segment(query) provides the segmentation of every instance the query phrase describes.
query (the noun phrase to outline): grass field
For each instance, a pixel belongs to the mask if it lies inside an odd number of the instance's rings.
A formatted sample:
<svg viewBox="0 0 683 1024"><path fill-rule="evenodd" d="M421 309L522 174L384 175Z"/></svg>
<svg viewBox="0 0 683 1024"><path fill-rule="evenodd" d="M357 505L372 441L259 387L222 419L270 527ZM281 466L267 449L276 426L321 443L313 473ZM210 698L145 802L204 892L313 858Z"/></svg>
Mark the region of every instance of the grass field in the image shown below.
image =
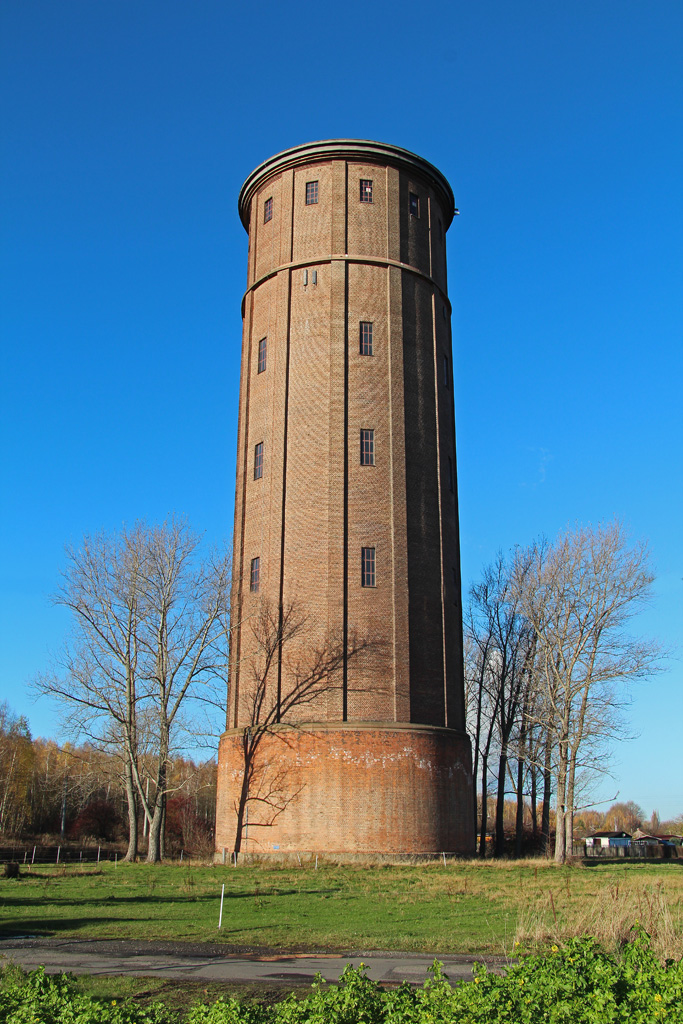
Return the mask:
<svg viewBox="0 0 683 1024"><path fill-rule="evenodd" d="M242 946L263 946L284 950L391 950L508 955L518 948L527 949L578 934L591 933L609 944L617 944L636 919L653 935L660 955L683 956L683 861L661 864L616 862L559 867L545 861L473 862L409 865L338 865L322 863L316 871L313 866L269 865L209 866L125 864L94 867L39 867L16 880L0 879L0 934L84 938L169 939L180 941L210 941ZM217 931L221 884L226 883L222 930Z"/></svg>

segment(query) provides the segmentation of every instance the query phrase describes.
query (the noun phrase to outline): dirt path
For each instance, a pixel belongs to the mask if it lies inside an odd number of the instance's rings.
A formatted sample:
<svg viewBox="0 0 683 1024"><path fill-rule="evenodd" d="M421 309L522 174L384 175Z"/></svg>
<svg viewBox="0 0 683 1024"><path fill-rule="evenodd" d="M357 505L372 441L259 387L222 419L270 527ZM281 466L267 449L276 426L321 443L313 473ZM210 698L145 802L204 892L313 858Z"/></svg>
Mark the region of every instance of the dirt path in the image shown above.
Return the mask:
<svg viewBox="0 0 683 1024"><path fill-rule="evenodd" d="M404 981L422 985L436 955L372 951L346 954L284 953L270 949L234 947L210 943L149 942L118 940L71 940L8 937L0 939L0 956L30 970L43 964L50 973L65 971L77 974L90 974L171 977L201 981L215 981L239 984L310 984L318 972L328 981L336 981L349 963L358 966L362 962L368 966L368 975L375 981L395 984ZM502 959L438 955L445 972L452 982L470 979L473 962L485 962L489 968L501 973L507 963Z"/></svg>

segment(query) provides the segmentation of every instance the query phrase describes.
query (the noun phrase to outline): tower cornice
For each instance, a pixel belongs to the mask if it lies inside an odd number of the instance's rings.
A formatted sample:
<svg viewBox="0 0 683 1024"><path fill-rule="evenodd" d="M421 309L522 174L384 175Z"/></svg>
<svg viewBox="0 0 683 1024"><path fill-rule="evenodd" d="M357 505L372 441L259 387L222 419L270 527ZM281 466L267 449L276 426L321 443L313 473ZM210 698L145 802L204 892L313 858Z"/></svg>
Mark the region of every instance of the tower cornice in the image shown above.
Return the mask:
<svg viewBox="0 0 683 1024"><path fill-rule="evenodd" d="M394 145L366 140L336 139L309 143L290 148L268 159L252 171L241 188L238 202L239 214L245 230L249 231L251 201L256 191L270 178L287 169L321 161L342 159L385 166L389 165L415 174L428 181L441 197L446 231L450 225L455 211L455 200L450 184L443 174L433 165L418 155Z"/></svg>

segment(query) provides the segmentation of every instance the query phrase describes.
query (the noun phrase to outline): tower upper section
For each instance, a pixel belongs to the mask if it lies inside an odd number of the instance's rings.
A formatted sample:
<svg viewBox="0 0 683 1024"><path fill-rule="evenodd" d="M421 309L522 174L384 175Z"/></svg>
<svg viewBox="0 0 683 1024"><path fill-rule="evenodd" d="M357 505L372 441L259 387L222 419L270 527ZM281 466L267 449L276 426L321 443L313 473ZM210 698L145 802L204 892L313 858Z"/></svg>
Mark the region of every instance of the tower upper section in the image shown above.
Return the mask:
<svg viewBox="0 0 683 1024"><path fill-rule="evenodd" d="M252 683L260 643L253 630L265 610L281 617L293 606L306 618L306 636L278 652L268 699L281 704L309 655L331 641L344 647L338 675L316 701L295 709L298 716L321 722L395 722L463 728L461 609L450 313L446 269L446 233L455 212L453 193L444 176L429 162L399 147L366 141L332 140L294 147L265 161L247 178L239 197L240 216L249 236L247 288L243 303L243 334L235 523L230 725L235 728L249 721Z"/></svg>
<svg viewBox="0 0 683 1024"><path fill-rule="evenodd" d="M446 294L445 235L455 211L453 192L445 177L429 162L399 147L360 140L331 140L294 147L267 160L253 171L241 189L239 200L240 217L250 237L248 273L248 288L254 288L278 271L337 257L376 260L422 272Z"/></svg>
<svg viewBox="0 0 683 1024"><path fill-rule="evenodd" d="M436 191L441 191L442 207L447 220L443 227L446 231L450 225L455 211L453 192L447 180L435 166L414 153L393 145L364 140L337 139L309 143L288 149L266 160L251 173L242 186L239 197L239 213L245 229L249 232L252 199L268 181L285 170L309 165L313 162L332 160L342 160L361 164L366 163L385 167L392 166L410 174L414 174L430 183Z"/></svg>

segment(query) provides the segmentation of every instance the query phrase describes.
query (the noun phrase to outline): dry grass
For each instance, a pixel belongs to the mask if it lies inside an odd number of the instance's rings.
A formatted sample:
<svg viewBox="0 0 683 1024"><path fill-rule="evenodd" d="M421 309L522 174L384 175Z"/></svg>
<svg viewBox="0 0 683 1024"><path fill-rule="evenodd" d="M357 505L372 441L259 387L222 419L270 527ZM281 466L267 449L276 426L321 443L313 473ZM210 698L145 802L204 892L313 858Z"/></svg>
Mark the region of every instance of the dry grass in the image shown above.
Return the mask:
<svg viewBox="0 0 683 1024"><path fill-rule="evenodd" d="M683 956L683 898L675 893L661 880L654 884L643 886L634 885L627 882L607 885L590 899L563 898L563 894L550 891L520 912L515 939L521 949L537 949L551 942L560 942L572 937L591 935L608 949L616 950L632 939L634 925L642 925L651 937L653 951L663 961L669 958L680 960Z"/></svg>

